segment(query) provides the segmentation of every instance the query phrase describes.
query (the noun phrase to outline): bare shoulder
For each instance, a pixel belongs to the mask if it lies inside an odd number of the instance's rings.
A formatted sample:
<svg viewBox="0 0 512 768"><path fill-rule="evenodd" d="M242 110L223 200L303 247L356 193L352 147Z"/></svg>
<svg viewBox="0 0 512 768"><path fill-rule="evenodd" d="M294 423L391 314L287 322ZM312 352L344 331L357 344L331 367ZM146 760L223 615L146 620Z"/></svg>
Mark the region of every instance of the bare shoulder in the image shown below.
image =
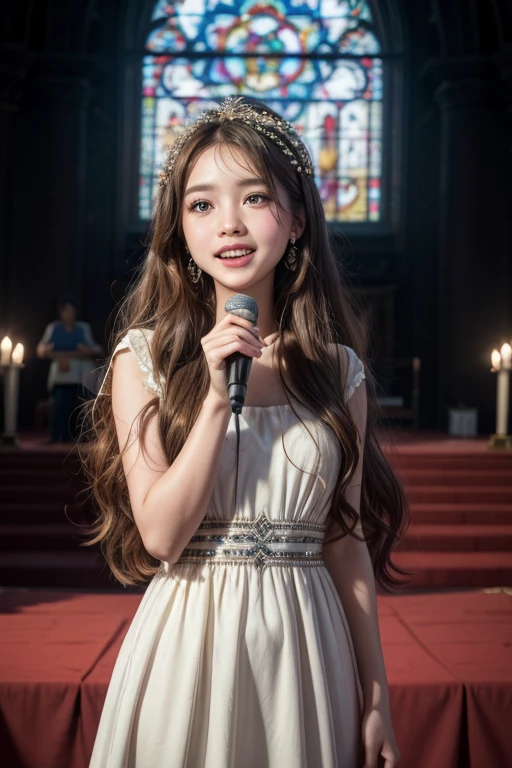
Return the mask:
<svg viewBox="0 0 512 768"><path fill-rule="evenodd" d="M144 377L134 353L129 347L123 347L114 351L111 364L112 366L112 394L113 398L120 395L139 383L143 386Z"/></svg>
<svg viewBox="0 0 512 768"><path fill-rule="evenodd" d="M116 351L112 361L112 386L111 390L112 402L112 409L117 429L120 446L127 442L132 426L138 422L138 417L142 409L156 397L145 386L145 374L141 369L135 353L130 348L125 347Z"/></svg>

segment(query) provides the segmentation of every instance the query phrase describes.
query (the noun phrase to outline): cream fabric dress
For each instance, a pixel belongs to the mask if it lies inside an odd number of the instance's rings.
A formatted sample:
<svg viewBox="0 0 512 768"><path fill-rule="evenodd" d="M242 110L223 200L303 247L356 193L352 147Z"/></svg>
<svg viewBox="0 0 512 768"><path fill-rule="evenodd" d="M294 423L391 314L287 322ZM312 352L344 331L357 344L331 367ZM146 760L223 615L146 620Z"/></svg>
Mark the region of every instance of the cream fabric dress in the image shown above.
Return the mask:
<svg viewBox="0 0 512 768"><path fill-rule="evenodd" d="M226 519L233 520L236 455L235 416L231 417L221 454L217 479L204 522L202 537L175 566L163 562L145 592L119 652L106 697L89 768L355 768L360 765L360 724L363 700L348 624L336 588L321 558L321 540L328 510L327 499L335 484L340 460L338 445L330 429L297 402L296 408L307 425L306 430L289 405L245 406L241 413L237 515L242 534L252 529L250 544L231 545L233 556L214 557L226 542ZM115 349L132 348L146 374L146 388L161 395L164 381L156 382L151 369L150 344L152 332L132 329ZM345 398L349 398L365 375L362 362L348 346L350 361ZM296 533L309 535L309 545L289 542ZM299 563L292 561L297 551L308 552ZM252 547L257 556L248 556L244 546Z"/></svg>

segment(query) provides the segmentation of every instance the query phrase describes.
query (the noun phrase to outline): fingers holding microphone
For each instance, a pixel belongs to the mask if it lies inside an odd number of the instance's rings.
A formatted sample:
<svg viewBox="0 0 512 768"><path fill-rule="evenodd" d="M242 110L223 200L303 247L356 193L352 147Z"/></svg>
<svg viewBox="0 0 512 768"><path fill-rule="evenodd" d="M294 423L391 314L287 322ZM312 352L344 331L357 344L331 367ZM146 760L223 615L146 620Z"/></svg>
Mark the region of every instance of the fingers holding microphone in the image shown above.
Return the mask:
<svg viewBox="0 0 512 768"><path fill-rule="evenodd" d="M208 334L201 338L201 342L208 366L210 375L210 393L218 398L223 403L230 405L227 388L226 365L226 359L235 352L252 358L261 357L263 348L267 346L259 337L258 330L250 320L228 312L228 314L219 321Z"/></svg>

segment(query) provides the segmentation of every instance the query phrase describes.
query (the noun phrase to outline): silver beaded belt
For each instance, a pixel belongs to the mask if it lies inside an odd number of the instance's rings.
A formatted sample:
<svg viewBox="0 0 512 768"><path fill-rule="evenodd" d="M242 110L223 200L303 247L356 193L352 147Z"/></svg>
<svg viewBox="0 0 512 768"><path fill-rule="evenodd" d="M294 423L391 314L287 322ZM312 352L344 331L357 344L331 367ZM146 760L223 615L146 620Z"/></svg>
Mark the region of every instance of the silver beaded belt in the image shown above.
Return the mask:
<svg viewBox="0 0 512 768"><path fill-rule="evenodd" d="M324 564L322 554L325 525L306 522L296 522L284 520L269 520L262 512L256 520L245 518L234 518L230 520L204 520L176 563L232 563L252 565L261 572L267 565L319 566Z"/></svg>

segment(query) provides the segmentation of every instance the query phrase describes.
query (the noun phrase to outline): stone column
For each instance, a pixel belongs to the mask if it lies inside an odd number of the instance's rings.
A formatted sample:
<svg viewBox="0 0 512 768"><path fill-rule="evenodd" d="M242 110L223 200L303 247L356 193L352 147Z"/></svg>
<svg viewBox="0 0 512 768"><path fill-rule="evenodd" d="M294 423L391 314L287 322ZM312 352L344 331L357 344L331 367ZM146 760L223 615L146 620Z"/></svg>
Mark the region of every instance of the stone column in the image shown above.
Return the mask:
<svg viewBox="0 0 512 768"><path fill-rule="evenodd" d="M438 385L438 427L447 428L448 409L461 402L479 409L479 433L494 432L495 396L495 377L489 372L491 350L512 334L510 292L512 275L510 209L510 188L511 162L504 105L499 81L490 65L474 58L429 62L423 74L435 87L435 98L441 109L441 150L438 285L437 297L432 295L432 312L437 313Z"/></svg>

